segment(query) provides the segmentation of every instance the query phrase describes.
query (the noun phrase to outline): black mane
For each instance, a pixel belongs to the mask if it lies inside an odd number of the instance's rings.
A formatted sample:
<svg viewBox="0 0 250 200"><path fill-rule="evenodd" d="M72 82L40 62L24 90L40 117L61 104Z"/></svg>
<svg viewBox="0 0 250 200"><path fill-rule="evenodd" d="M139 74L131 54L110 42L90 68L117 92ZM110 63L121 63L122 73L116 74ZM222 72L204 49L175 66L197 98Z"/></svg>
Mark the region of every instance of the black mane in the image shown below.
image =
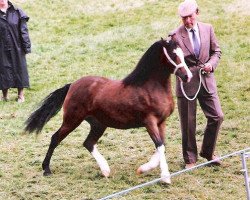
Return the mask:
<svg viewBox="0 0 250 200"><path fill-rule="evenodd" d="M139 61L135 68L128 76L123 79L123 83L126 85L139 85L145 82L145 79L146 81L153 70L156 70L156 67L159 66L160 58L160 49L162 46L159 41L157 42L155 42L145 53Z"/></svg>
<svg viewBox="0 0 250 200"><path fill-rule="evenodd" d="M161 61L161 55L163 47L163 45L165 46L169 53L171 58L173 58L172 52L168 49L173 49L173 45L177 45L171 41L167 45L166 41L162 40L155 42L145 53L139 61L134 70L126 77L122 80L124 85L140 85L144 83L154 71L157 71L162 64L160 61Z"/></svg>

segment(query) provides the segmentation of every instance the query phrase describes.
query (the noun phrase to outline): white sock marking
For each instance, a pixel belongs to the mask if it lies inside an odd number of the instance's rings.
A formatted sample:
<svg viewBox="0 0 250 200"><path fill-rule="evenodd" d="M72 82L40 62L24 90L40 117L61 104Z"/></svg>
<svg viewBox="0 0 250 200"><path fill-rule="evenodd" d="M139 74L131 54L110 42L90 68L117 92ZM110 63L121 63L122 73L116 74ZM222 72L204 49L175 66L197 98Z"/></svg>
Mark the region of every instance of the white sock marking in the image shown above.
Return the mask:
<svg viewBox="0 0 250 200"><path fill-rule="evenodd" d="M170 175L167 162L166 163L165 153L165 149L164 145L162 145L156 149L159 151L160 161L161 177L163 178L162 181L170 184L171 182L170 177L167 177ZM164 178L165 177L167 178Z"/></svg>
<svg viewBox="0 0 250 200"><path fill-rule="evenodd" d="M157 150L152 156L149 161L149 162L146 163L140 166L138 170L139 173L143 173L153 169L157 167L160 163L160 158L159 153Z"/></svg>
<svg viewBox="0 0 250 200"><path fill-rule="evenodd" d="M93 151L91 153L93 157L94 157L98 164L101 170L103 175L106 177L108 177L110 173L110 168L106 160L99 152L97 148L97 145L94 145Z"/></svg>

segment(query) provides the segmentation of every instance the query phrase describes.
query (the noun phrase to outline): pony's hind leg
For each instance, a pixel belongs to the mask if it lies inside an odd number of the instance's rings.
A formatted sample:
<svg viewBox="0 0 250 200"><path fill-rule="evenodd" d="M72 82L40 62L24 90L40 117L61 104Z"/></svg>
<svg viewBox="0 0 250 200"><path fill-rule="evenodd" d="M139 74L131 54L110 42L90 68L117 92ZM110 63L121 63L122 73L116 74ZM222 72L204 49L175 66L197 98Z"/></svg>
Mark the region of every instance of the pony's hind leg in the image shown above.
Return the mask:
<svg viewBox="0 0 250 200"><path fill-rule="evenodd" d="M63 123L56 133L51 137L51 140L48 151L42 164L42 167L44 171L44 176L47 176L51 174L50 165L50 161L55 148L56 148L63 139L67 137L67 135L73 131L74 129L80 125L84 118L83 115L76 117L78 116L67 115L65 116L64 114L64 118ZM73 117L73 121L72 119Z"/></svg>
<svg viewBox="0 0 250 200"><path fill-rule="evenodd" d="M49 146L49 148L46 155L44 160L42 164L42 167L44 171L43 175L46 176L51 175L50 165L50 161L55 148L56 148L63 139L73 130L77 127L77 126L73 128L67 128L62 125L60 129L51 137L51 142Z"/></svg>
<svg viewBox="0 0 250 200"><path fill-rule="evenodd" d="M55 132L51 138L51 140L48 151L47 152L44 160L42 164L42 168L44 171L43 175L46 176L52 175L51 174L50 165L50 161L55 148L58 146L59 142L58 141L60 140L58 140L60 132L60 128L56 133Z"/></svg>
<svg viewBox="0 0 250 200"><path fill-rule="evenodd" d="M110 168L107 161L106 160L99 152L97 148L97 143L99 139L103 134L107 127L98 122L95 118L90 117L85 120L89 122L91 128L90 132L83 144L84 147L90 152L97 162L100 168L103 175L103 176L108 177L110 174Z"/></svg>

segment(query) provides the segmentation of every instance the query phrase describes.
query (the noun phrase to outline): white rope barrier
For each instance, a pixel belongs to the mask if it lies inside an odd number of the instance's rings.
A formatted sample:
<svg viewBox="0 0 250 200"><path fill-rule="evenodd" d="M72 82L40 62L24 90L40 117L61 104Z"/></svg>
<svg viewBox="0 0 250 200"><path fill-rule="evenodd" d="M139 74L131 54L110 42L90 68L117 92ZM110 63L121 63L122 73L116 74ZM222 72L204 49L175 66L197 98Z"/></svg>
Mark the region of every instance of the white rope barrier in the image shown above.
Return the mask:
<svg viewBox="0 0 250 200"><path fill-rule="evenodd" d="M183 173L194 170L195 169L208 165L217 160L222 160L236 155L241 154L247 151L250 151L250 146L249 148L231 153L220 157L215 160L213 160L203 163L197 165L191 168L178 171L169 175L168 177L171 177L176 176ZM167 177L161 177L145 183L141 184L138 185L119 192L117 192L107 196L100 199L98 200L105 200L120 196L137 189L154 184Z"/></svg>

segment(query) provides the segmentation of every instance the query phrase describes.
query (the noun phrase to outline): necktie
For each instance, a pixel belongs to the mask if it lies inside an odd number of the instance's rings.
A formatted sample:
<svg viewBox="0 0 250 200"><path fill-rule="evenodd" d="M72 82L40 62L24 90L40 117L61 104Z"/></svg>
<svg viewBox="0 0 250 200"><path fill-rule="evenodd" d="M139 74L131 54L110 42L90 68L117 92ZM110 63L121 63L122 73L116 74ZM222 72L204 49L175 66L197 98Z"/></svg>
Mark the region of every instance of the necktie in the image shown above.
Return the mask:
<svg viewBox="0 0 250 200"><path fill-rule="evenodd" d="M192 32L192 37L194 49L194 52L197 59L199 56L200 47L197 37L195 33L195 31L196 30L192 29L189 31Z"/></svg>

